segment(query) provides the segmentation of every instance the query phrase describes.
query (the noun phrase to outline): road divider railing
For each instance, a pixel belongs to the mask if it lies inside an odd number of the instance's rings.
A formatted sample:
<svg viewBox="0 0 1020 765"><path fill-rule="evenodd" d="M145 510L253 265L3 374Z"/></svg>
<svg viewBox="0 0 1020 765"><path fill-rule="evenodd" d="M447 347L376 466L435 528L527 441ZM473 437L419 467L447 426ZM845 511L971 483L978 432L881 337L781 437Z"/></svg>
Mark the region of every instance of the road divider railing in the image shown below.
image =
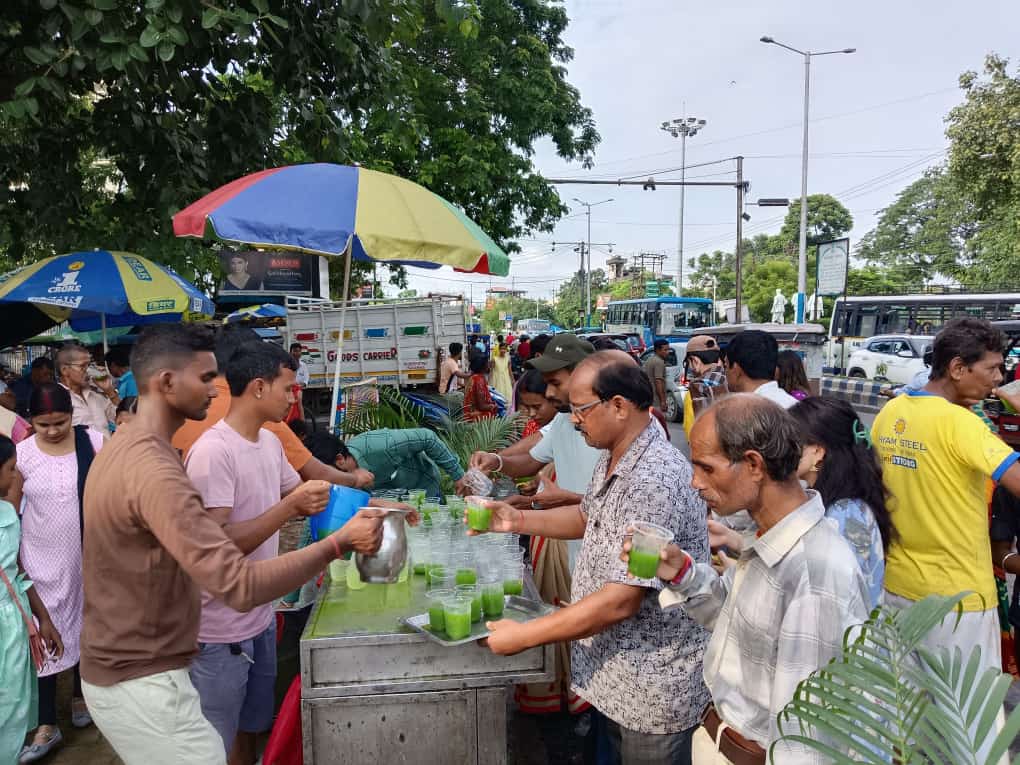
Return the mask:
<svg viewBox="0 0 1020 765"><path fill-rule="evenodd" d="M872 410L877 412L888 399L880 394L880 390L889 384L866 379L835 376L822 376L821 381L820 392L823 397L835 398L846 401L859 410Z"/></svg>

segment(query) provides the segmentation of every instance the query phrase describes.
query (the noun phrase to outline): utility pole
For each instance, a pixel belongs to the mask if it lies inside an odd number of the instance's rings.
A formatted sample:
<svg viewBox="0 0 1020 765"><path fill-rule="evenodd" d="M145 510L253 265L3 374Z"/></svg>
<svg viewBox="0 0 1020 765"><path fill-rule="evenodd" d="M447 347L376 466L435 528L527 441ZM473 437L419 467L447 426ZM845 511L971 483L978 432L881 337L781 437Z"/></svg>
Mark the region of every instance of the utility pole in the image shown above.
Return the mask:
<svg viewBox="0 0 1020 765"><path fill-rule="evenodd" d="M607 199L594 203L590 203L574 198L574 201L586 208L587 224L587 245L585 249L587 256L586 266L582 263L582 268L585 272L584 296L585 304L585 326L591 326L590 322L591 316L591 208L603 204L614 201L612 198Z"/></svg>
<svg viewBox="0 0 1020 765"><path fill-rule="evenodd" d="M803 51L778 41L769 36L762 36L759 41L768 44L773 44L802 56L804 60L804 102L803 125L801 194L798 270L798 289L795 305L795 319L797 323L803 323L806 292L807 232L807 220L808 216L807 205L809 116L810 66L812 56L839 54L853 54L856 48L848 48L818 52Z"/></svg>
<svg viewBox="0 0 1020 765"><path fill-rule="evenodd" d="M744 195L746 188L743 180L742 167L743 157L739 155L736 159L737 175L737 183L736 188L737 192L736 225L735 268L735 314L734 323L741 324L742 320L742 230L744 218Z"/></svg>
<svg viewBox="0 0 1020 765"><path fill-rule="evenodd" d="M661 123L661 129L669 133L675 138L679 137L681 141L681 191L679 217L678 254L677 295L681 295L683 286L684 217L685 203L685 195L686 141L688 137L693 137L707 125L706 120L693 117L683 117ZM684 103L683 110L686 111Z"/></svg>

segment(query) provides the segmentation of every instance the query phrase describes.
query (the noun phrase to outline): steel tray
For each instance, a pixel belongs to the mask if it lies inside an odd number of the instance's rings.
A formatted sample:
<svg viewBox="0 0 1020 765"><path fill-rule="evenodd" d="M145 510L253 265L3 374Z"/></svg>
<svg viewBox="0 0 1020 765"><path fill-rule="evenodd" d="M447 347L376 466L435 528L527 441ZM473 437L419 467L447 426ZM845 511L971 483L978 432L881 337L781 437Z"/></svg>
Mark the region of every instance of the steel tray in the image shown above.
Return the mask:
<svg viewBox="0 0 1020 765"><path fill-rule="evenodd" d="M453 647L473 642L488 636L490 632L486 627L485 619L477 623L473 623L471 631L468 637L455 641L448 640L443 637L444 633L433 632L428 626L430 616L426 613L400 619L402 623L424 635L434 642L446 647ZM515 595L505 595L504 600L504 613L500 618L521 622L525 622L550 613L556 609L552 605Z"/></svg>

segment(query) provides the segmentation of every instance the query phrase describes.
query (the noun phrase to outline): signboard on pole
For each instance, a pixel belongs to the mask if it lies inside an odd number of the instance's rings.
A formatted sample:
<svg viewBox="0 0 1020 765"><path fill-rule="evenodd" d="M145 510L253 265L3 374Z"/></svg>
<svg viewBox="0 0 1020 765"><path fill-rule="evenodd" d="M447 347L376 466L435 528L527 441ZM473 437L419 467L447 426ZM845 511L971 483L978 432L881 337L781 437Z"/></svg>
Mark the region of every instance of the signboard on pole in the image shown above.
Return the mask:
<svg viewBox="0 0 1020 765"><path fill-rule="evenodd" d="M849 238L845 238L817 244L816 294L820 296L837 296L844 293L846 289L849 263Z"/></svg>

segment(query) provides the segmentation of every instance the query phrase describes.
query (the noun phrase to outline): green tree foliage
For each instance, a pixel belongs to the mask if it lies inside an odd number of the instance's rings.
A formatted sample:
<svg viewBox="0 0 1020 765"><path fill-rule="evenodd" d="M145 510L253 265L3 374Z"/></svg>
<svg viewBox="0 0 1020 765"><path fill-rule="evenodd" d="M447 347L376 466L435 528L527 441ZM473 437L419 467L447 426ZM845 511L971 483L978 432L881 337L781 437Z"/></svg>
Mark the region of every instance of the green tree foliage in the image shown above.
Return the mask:
<svg viewBox="0 0 1020 765"><path fill-rule="evenodd" d="M746 275L743 286L743 301L748 307L752 320L761 322L770 321L771 310L776 288L781 289L788 302L786 309L785 321L793 321L794 309L792 305L792 297L796 292L797 270L795 265L785 260L772 260L761 265Z"/></svg>
<svg viewBox="0 0 1020 765"><path fill-rule="evenodd" d="M208 285L217 266L205 247L172 238L170 216L206 192L243 174L287 163L313 161L352 163L392 171L421 182L467 210L496 240L513 250L512 238L525 230L550 227L564 211L559 199L531 165L534 142L549 136L563 157L586 160L599 140L590 114L566 79L565 64L573 53L560 39L568 19L560 6L546 0L350 0L326 3L277 0L230 0L214 4L198 0L11 0L0 9L0 170L0 251L15 263L66 250L100 245L145 253ZM369 271L358 264L351 275L354 286L369 280Z"/></svg>
<svg viewBox="0 0 1020 765"><path fill-rule="evenodd" d="M620 300L640 298L646 296L646 282L656 281L656 274L645 270L639 277L629 277L615 281L610 284L609 291L612 300ZM675 294L671 284L659 278L660 285L659 296L671 296Z"/></svg>
<svg viewBox="0 0 1020 765"><path fill-rule="evenodd" d="M499 319L500 314L509 314L513 316L514 328L518 319L537 318L556 322L556 314L551 304L545 301L526 298L515 297L511 298L501 298L495 301L493 308L488 308L481 312L481 321L484 331L491 332L503 332L506 324Z"/></svg>
<svg viewBox="0 0 1020 765"><path fill-rule="evenodd" d="M878 224L862 240L858 255L871 263L887 266L894 280L906 290L917 288L940 274L977 288L1011 288L1020 272L1020 130L1020 73L1010 76L1006 60L992 54L986 59L983 75L966 71L959 80L965 96L963 103L949 113L946 133L951 143L948 165L933 169L902 191L894 203L880 213Z"/></svg>
<svg viewBox="0 0 1020 765"><path fill-rule="evenodd" d="M579 271L569 280L562 284L558 293L555 306L556 324L566 328L576 328L582 325L585 317L584 306L585 293L584 288L584 272ZM594 320L594 305L597 293L608 290L608 282L604 269L596 269L591 272L592 315Z"/></svg>
<svg viewBox="0 0 1020 765"><path fill-rule="evenodd" d="M850 211L834 197L827 194L813 194L808 196L807 242L809 246L839 238L849 231L853 225L853 219ZM794 243L792 250L795 258L799 247L800 215L800 199L792 201L778 237L781 244Z"/></svg>
<svg viewBox="0 0 1020 765"><path fill-rule="evenodd" d="M567 82L565 65L574 55L561 39L568 20L563 6L546 0L478 0L481 21L475 35L466 36L432 18L431 3L423 2L424 25L418 33L392 50L394 65L385 83L392 97L359 115L350 128L358 154L370 159L373 167L411 178L462 206L468 215L498 241L507 243L528 230L549 230L566 209L553 189L538 174L531 160L536 140L547 135L562 158L588 162L599 139L590 110L581 105L578 91Z"/></svg>
<svg viewBox="0 0 1020 765"><path fill-rule="evenodd" d="M961 262L966 239L971 235L969 231L957 229L957 221L962 220L962 202L943 170L939 168L929 172L900 192L894 203L880 212L878 225L863 237L855 254L866 261L886 266L895 279L906 284L921 285L938 274L953 275L966 265Z"/></svg>
<svg viewBox="0 0 1020 765"><path fill-rule="evenodd" d="M767 321L771 315L771 306L777 287L791 300L796 291L800 217L799 199L789 209L779 233L773 235L759 234L742 242L743 299L754 321ZM853 225L852 216L844 205L827 193L808 196L808 293L812 289L817 243L839 238L847 233ZM691 283L695 292L711 298L714 292L718 300L735 298L736 267L734 253L717 250L688 259ZM787 320L792 320L794 312L792 305L787 307Z"/></svg>

